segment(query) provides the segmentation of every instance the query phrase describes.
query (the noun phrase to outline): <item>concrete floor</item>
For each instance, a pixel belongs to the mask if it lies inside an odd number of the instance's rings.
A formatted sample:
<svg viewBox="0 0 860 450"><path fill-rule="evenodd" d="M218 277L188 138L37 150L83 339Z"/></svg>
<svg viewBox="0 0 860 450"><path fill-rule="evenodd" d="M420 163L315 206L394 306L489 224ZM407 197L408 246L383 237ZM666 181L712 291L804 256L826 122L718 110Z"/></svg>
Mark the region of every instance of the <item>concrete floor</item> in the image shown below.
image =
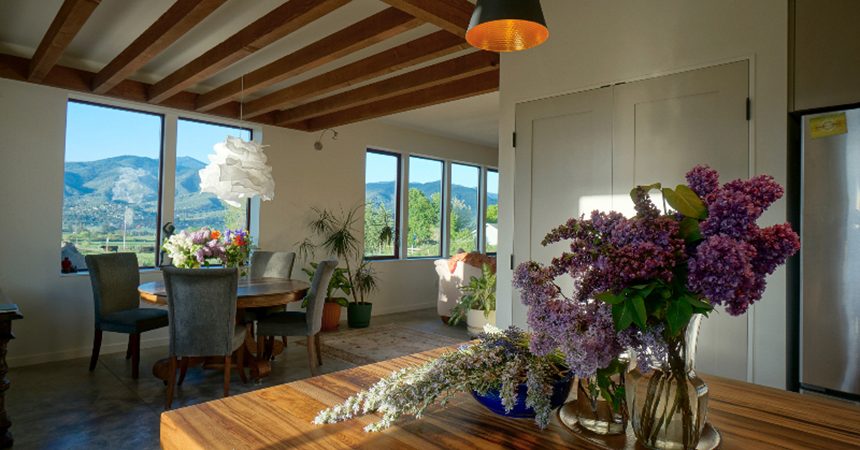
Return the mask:
<svg viewBox="0 0 860 450"><path fill-rule="evenodd" d="M140 375L138 380L131 380L131 364L122 353L102 355L94 372L88 372L89 357L10 369L7 378L12 385L6 395L6 405L11 420L16 449L136 449L159 449L159 420L163 411L166 388L162 381L151 375L151 366L168 354L167 346L141 350ZM231 396L311 377L305 348L292 343L299 338L293 338L285 351L272 364L272 374L259 384L242 384L237 373L233 372L230 389ZM173 409L223 398L223 372L198 369L189 369L183 385L176 388ZM455 328L442 324L434 308L374 317L370 328L394 324L468 341L465 323ZM351 368L350 364L325 357L318 373L324 374ZM350 330L344 320L336 333Z"/></svg>

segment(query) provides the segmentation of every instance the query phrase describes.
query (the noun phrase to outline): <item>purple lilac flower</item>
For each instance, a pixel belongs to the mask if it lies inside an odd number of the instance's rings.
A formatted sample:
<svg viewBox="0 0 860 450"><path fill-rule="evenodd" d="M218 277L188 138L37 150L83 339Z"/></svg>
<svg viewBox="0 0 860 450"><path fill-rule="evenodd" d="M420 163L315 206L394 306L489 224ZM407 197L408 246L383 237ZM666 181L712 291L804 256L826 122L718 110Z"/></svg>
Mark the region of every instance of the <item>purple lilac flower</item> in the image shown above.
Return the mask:
<svg viewBox="0 0 860 450"><path fill-rule="evenodd" d="M703 166L697 165L689 172L686 175L688 185L707 206L710 200L709 196L719 188L719 173L715 170L711 170L708 165Z"/></svg>
<svg viewBox="0 0 860 450"><path fill-rule="evenodd" d="M661 323L655 325L647 330L642 330L637 327L631 327L618 333L618 339L620 344L625 347L633 349L636 353L637 361L637 367L642 373L647 373L654 369L654 363L665 360L667 354L667 350L662 335L665 326Z"/></svg>
<svg viewBox="0 0 860 450"><path fill-rule="evenodd" d="M761 298L761 291L757 289L759 284L756 279L756 274L752 269L751 260L756 257L756 250L751 244L724 235L708 237L697 249L697 255L689 261L688 287L692 291L700 294L709 300L713 306L724 305L728 313L735 316L745 313L751 303Z"/></svg>
<svg viewBox="0 0 860 450"><path fill-rule="evenodd" d="M760 274L772 274L777 267L785 263L786 259L797 252L800 248L799 238L788 223L783 224L778 224L761 230L749 241L756 250L756 255L752 261L753 270Z"/></svg>

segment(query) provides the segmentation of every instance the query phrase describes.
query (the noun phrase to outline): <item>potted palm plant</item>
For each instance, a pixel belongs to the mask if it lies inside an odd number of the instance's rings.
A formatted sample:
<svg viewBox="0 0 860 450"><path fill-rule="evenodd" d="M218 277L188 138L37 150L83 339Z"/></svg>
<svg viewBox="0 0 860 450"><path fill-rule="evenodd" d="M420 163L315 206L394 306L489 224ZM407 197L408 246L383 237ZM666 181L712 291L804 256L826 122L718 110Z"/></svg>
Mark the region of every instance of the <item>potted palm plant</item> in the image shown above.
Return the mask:
<svg viewBox="0 0 860 450"><path fill-rule="evenodd" d="M466 319L469 333L473 336L477 336L483 329L486 324L495 325L496 289L496 275L486 262L482 267L482 275L480 279L472 275L469 285L461 286L460 290L467 293L461 297L460 302L451 309L452 314L448 324L453 326Z"/></svg>
<svg viewBox="0 0 860 450"><path fill-rule="evenodd" d="M350 295L351 291L351 286L347 277L348 271L344 268L336 268L327 288L322 317L322 326L321 331L332 331L336 330L339 324L341 313L341 308L350 306L348 300L344 297L334 297L333 294L339 290L346 295ZM300 269L312 280L315 272L306 268ZM311 262L310 265L314 270L318 267L318 263ZM307 307L307 298L305 298L302 304L303 308Z"/></svg>
<svg viewBox="0 0 860 450"><path fill-rule="evenodd" d="M366 244L366 240L359 239L359 232L356 226L362 216L358 212L368 205L362 204L347 211L341 210L339 214L327 209L311 208L315 216L308 226L313 234L299 244L298 253L306 258L312 257L317 250L321 250L343 262L346 270L344 274L351 291L352 301L347 305L349 326L355 328L368 327L373 303L366 301L367 296L378 289L378 273L374 269L371 262L364 259L361 245ZM379 233L372 237L372 243L377 246L390 245L396 240L396 231L386 218L384 225Z"/></svg>

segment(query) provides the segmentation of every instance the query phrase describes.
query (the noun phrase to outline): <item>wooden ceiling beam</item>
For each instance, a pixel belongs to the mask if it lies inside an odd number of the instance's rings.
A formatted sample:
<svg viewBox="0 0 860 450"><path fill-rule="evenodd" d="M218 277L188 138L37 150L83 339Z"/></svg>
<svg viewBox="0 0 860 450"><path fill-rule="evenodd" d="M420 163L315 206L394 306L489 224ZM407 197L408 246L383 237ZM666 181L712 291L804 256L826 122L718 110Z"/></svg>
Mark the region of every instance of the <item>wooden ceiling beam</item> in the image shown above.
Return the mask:
<svg viewBox="0 0 860 450"><path fill-rule="evenodd" d="M91 94L91 86L96 75L95 73L67 67L56 64L53 69L40 84L68 90ZM132 102L147 103L147 92L151 85L144 83L125 79L101 97L118 99ZM0 54L0 77L13 80L27 82L28 67L30 63L28 59L4 54ZM194 112L194 108L197 94L191 92L183 91L162 103L163 106L185 111ZM240 119L240 106L238 102L232 102L209 111L207 114L232 119ZM249 121L273 126L275 113L261 115Z"/></svg>
<svg viewBox="0 0 860 450"><path fill-rule="evenodd" d="M270 12L187 64L153 85L148 94L148 102L153 103L161 103L176 94L266 46L282 38L348 3L351 0L290 0Z"/></svg>
<svg viewBox="0 0 860 450"><path fill-rule="evenodd" d="M432 87L487 72L498 71L500 58L498 53L480 51L452 59L381 81L279 112L275 120L277 125L288 125L351 108Z"/></svg>
<svg viewBox="0 0 860 450"><path fill-rule="evenodd" d="M143 66L207 17L227 0L177 0L164 14L108 64L94 77L92 89L95 94L104 94Z"/></svg>
<svg viewBox="0 0 860 450"><path fill-rule="evenodd" d="M230 101L239 99L241 95L248 95L355 52L420 26L425 22L395 8L388 8L309 45L265 66L227 83L200 96L197 105L198 111L206 111Z"/></svg>
<svg viewBox="0 0 860 450"><path fill-rule="evenodd" d="M475 5L465 0L381 0L384 2L403 11L461 37L465 37Z"/></svg>
<svg viewBox="0 0 860 450"><path fill-rule="evenodd" d="M498 91L499 87L499 71L495 70L470 77L409 93L393 97L319 117L314 118L289 127L313 132L344 125L448 102Z"/></svg>
<svg viewBox="0 0 860 450"><path fill-rule="evenodd" d="M39 83L46 77L57 61L99 4L101 0L65 0L29 63L26 80Z"/></svg>
<svg viewBox="0 0 860 450"><path fill-rule="evenodd" d="M320 96L365 81L415 65L457 52L470 47L464 40L445 31L439 31L358 61L302 82L248 102L244 106L244 116L249 117L264 114Z"/></svg>

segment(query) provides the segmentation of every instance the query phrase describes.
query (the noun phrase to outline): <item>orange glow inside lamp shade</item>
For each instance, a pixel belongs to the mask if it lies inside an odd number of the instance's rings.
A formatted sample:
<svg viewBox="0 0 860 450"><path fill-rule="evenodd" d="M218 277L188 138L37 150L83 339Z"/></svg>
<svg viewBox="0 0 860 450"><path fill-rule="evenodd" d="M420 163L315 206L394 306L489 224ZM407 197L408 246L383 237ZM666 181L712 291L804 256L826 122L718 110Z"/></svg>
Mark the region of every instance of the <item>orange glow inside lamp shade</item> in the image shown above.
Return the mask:
<svg viewBox="0 0 860 450"><path fill-rule="evenodd" d="M478 0L466 37L467 41L473 46L484 50L496 52L507 52L525 50L541 44L548 38L549 34L539 0Z"/></svg>

